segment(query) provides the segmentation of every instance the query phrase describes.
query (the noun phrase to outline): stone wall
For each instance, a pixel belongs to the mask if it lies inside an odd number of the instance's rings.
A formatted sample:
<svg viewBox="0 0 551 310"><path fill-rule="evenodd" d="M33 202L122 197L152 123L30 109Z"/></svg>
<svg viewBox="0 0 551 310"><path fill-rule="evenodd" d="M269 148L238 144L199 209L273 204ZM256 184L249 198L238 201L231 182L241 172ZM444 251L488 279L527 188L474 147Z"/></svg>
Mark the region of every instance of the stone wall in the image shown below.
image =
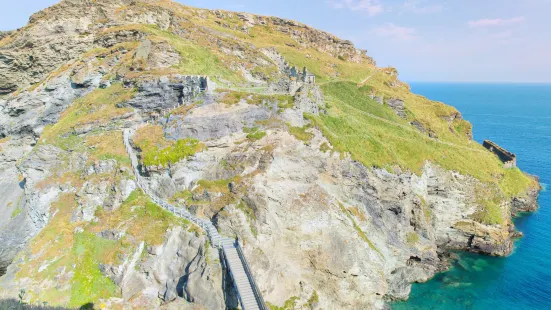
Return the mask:
<svg viewBox="0 0 551 310"><path fill-rule="evenodd" d="M497 155L500 160L504 163L506 169L507 168L511 168L516 167L516 155L504 149L495 143L489 140L485 140L483 143L483 146L496 155Z"/></svg>

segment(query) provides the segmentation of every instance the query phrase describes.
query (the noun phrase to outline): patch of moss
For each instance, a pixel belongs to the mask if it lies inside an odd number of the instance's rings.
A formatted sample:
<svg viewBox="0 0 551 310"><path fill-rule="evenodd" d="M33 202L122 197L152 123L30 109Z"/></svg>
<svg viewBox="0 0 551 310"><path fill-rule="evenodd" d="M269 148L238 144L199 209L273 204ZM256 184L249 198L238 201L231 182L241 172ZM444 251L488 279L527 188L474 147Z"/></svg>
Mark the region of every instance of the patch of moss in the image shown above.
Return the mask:
<svg viewBox="0 0 551 310"><path fill-rule="evenodd" d="M248 104L255 105L260 105L265 104L271 102L275 102L279 105L287 107L290 102L290 107L294 106L293 105L293 97L288 95L280 95L282 94L274 95L261 94L243 90L244 91L225 89L217 89L217 92L223 94L220 100L220 102L230 106L238 103L243 100Z"/></svg>
<svg viewBox="0 0 551 310"><path fill-rule="evenodd" d="M134 135L133 141L141 151L140 156L142 161L145 166L161 166L165 167L171 164L174 164L181 160L193 155L203 150L205 146L196 139L191 138L175 141L169 141L164 138L163 130L161 126L149 125L140 128Z"/></svg>
<svg viewBox="0 0 551 310"><path fill-rule="evenodd" d="M181 200L185 201L187 205L187 203L192 200L193 193L186 189L186 190L177 193L169 200L172 202L176 203Z"/></svg>
<svg viewBox="0 0 551 310"><path fill-rule="evenodd" d="M211 181L207 180L199 180L197 183L199 187L194 190L200 192L204 190L206 190L210 192L225 193L229 193L230 191L229 185L230 183L238 181L239 177L233 177L235 178L225 179L215 180Z"/></svg>
<svg viewBox="0 0 551 310"><path fill-rule="evenodd" d="M294 296L285 301L283 306L279 307L268 302L267 303L267 304L270 309L271 310L293 310L296 308L299 297Z"/></svg>
<svg viewBox="0 0 551 310"><path fill-rule="evenodd" d="M237 205L237 209L241 210L247 217L247 221L248 219L250 229L252 233L255 237L258 235L258 232L254 226L253 227L252 221L256 221L256 216L253 209L251 208L241 200Z"/></svg>
<svg viewBox="0 0 551 310"><path fill-rule="evenodd" d="M2 151L2 144L3 144L9 141L10 139L9 135L8 137L1 138L0 141L0 151Z"/></svg>
<svg viewBox="0 0 551 310"><path fill-rule="evenodd" d="M320 145L320 151L324 153L328 151L332 151L332 150L327 142L325 142Z"/></svg>
<svg viewBox="0 0 551 310"><path fill-rule="evenodd" d="M406 235L407 243L411 245L412 245L418 242L419 240L419 235L415 232L408 232Z"/></svg>
<svg viewBox="0 0 551 310"><path fill-rule="evenodd" d="M23 209L21 207L17 206L12 212L11 214L11 218L14 218L22 212L23 212Z"/></svg>
<svg viewBox="0 0 551 310"><path fill-rule="evenodd" d="M315 135L306 131L310 128L309 126L297 127L289 126L288 131L289 129L289 133L299 140L305 142L310 141L314 136Z"/></svg>
<svg viewBox="0 0 551 310"><path fill-rule="evenodd" d="M312 309L318 302L319 304L319 298L318 294L316 290L314 290L311 296L308 300L306 305Z"/></svg>
<svg viewBox="0 0 551 310"><path fill-rule="evenodd" d="M187 138L183 140L178 140L175 144L169 147L162 149L156 147L143 153L142 155L143 161L146 166L165 166L176 163L181 160L195 154L203 149L203 147L197 139Z"/></svg>
<svg viewBox="0 0 551 310"><path fill-rule="evenodd" d="M246 136L249 140L254 141L256 141L261 139L265 137L267 135L265 131L263 131L256 127L248 128L246 127L242 130L248 135Z"/></svg>

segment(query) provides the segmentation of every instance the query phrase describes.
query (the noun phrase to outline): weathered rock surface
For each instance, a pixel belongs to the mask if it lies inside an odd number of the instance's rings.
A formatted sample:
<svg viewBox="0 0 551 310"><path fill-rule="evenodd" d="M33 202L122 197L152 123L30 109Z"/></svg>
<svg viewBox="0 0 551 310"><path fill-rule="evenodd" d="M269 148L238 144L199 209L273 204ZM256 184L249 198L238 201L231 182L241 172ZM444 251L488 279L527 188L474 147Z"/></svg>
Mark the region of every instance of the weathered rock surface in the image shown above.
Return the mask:
<svg viewBox="0 0 551 310"><path fill-rule="evenodd" d="M160 246L144 248L144 243L140 244L133 255L127 259L124 264L117 266L103 266L102 271L121 287L124 301L135 306L142 307L158 308L160 304L159 299L165 303L173 302L182 298L189 302L201 305L208 309L224 309L237 307L237 300L232 288L221 268L217 251L207 245L205 236L196 236L194 232L187 231L180 227L176 227L167 232L166 241ZM148 254L147 259L142 262L138 261L144 249Z"/></svg>
<svg viewBox="0 0 551 310"><path fill-rule="evenodd" d="M217 47L231 70L241 72L245 81L260 85L280 95L293 87L291 79L283 73L289 65L275 48L256 50L230 40L233 34L188 24L190 14L203 19L216 18L218 26L254 35L253 26L269 26L290 38L285 46L317 51L350 62L374 65L374 61L350 42L291 20L219 11L175 9L165 2L120 0L67 0L33 16L27 28L0 36L0 140L0 275L0 296L15 296L23 285L38 295L54 287L67 296L78 263L55 270L56 278L42 281L17 276L21 267L48 251L45 247L30 255L28 242L56 218L57 203L71 203L67 222L71 229L59 229L60 236L97 238L106 244L124 244L125 250L99 269L116 284L118 297L103 301L110 306L126 305L151 309L237 308L237 298L227 274L222 269L217 252L195 226L185 223L163 226L152 246L148 236L132 237L128 222L160 212L144 197L136 199L137 187L122 146L109 139L104 146L88 145L88 138L108 139L108 134L149 122L162 126L166 140L199 139L207 148L167 167L142 167L147 174L146 184L156 195L190 209L196 215L212 219L224 236L238 236L265 300L278 307L293 298L298 308L333 309L384 309L388 300L407 299L413 282L423 282L445 268L449 250L464 250L493 255L506 255L512 251L512 240L517 234L509 217L502 224L486 225L472 219L477 210L476 189L480 181L427 162L419 175L393 167L393 172L366 167L342 154L332 152L333 148L316 128L307 129L314 137L303 142L291 134L288 126L303 127L307 121L303 114L326 114L325 98L319 86L294 84L292 105L265 99L250 105L245 98L234 104L221 103L225 90L213 94L215 86L207 77L173 74L175 67L189 64L186 54L154 34L170 29L173 35L188 40L204 40ZM74 137L79 145L67 147L40 138L46 126L57 123L72 102L98 88L107 88L117 82L137 91L130 100L117 104L128 111L103 123L91 122L71 127L65 135ZM513 213L535 210L538 191L534 190L502 206ZM374 96L376 102L389 105L401 118L409 117L404 101ZM101 215L107 223L119 209L129 218L107 228L99 228ZM62 255L46 259L30 273L37 277ZM158 214L157 222L140 222L140 231L163 223L170 215ZM251 137L243 129L258 127L266 134ZM432 137L433 132L414 120L411 125ZM262 64L272 64L279 72L257 70ZM451 125L462 116L455 112L445 118ZM231 87L233 82L212 75L215 80ZM114 152L108 155L96 154L102 147ZM236 16L238 22L231 24L223 19ZM64 195L71 202L59 202ZM56 246L56 239L45 246ZM135 24L154 25L141 28Z"/></svg>
<svg viewBox="0 0 551 310"><path fill-rule="evenodd" d="M167 76L160 78L141 82L138 86L139 94L126 104L142 110L156 110L171 109L185 103L189 103L195 99L201 92L201 90L207 88L208 81L206 77L196 76L183 76L177 75L169 79Z"/></svg>
<svg viewBox="0 0 551 310"><path fill-rule="evenodd" d="M407 114L405 111L404 103L403 101L399 99L395 99L391 98L386 100L386 104L388 104L395 112L399 117L403 118L407 118Z"/></svg>
<svg viewBox="0 0 551 310"><path fill-rule="evenodd" d="M197 108L190 114L184 116L176 115L172 115L167 119L165 132L168 138L175 140L191 137L201 140L217 139L234 133L241 132L244 127L251 127L255 126L255 122L265 120L272 115L273 111L265 107L255 106L251 106L244 102L240 102L239 104L228 106L222 103L206 104Z"/></svg>

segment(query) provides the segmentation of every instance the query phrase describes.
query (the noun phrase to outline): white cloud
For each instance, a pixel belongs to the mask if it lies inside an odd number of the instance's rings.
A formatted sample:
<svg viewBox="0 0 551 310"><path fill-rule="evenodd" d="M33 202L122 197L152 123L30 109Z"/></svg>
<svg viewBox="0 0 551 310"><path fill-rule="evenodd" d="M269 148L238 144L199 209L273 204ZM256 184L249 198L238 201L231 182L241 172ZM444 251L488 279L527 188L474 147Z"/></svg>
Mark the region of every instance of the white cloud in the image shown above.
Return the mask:
<svg viewBox="0 0 551 310"><path fill-rule="evenodd" d="M508 19L500 19L502 18L491 19L485 18L487 19L482 19L474 21L469 21L467 24L472 28L488 27L501 26L509 25L523 22L526 19L522 16L517 16L519 17L515 17Z"/></svg>
<svg viewBox="0 0 551 310"><path fill-rule="evenodd" d="M341 9L345 8L354 11L366 12L369 16L374 16L379 14L383 12L385 7L381 4L379 0L331 0L326 2L330 4L335 8Z"/></svg>
<svg viewBox="0 0 551 310"><path fill-rule="evenodd" d="M410 12L418 14L428 14L441 12L444 8L444 6L440 4L434 4L426 5L424 4L428 1L424 0L407 0L401 5L400 10L403 12Z"/></svg>
<svg viewBox="0 0 551 310"><path fill-rule="evenodd" d="M392 23L387 23L387 24L374 28L373 33L378 36L382 37L386 37L403 41L409 41L418 38L416 29L407 27L403 27L396 25Z"/></svg>

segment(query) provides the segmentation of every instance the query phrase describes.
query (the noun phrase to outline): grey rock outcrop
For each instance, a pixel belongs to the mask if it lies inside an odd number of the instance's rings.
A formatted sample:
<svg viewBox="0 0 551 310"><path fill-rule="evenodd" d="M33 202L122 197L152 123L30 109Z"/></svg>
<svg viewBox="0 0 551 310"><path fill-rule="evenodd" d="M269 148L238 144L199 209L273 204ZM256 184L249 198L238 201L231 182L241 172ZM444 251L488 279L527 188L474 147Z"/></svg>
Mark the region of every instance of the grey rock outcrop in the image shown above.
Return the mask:
<svg viewBox="0 0 551 310"><path fill-rule="evenodd" d="M146 306L154 308L158 308L158 297L166 303L183 299L201 305L209 309L224 309L237 307L237 299L231 287L223 287L230 285L218 262L218 252L206 243L206 237L197 235L180 227L175 227L167 232L166 240L162 245L147 248L146 260L140 263L137 258L144 251L143 244L139 245L133 255L120 266L102 266L103 272L120 285L125 302L142 307Z"/></svg>
<svg viewBox="0 0 551 310"><path fill-rule="evenodd" d="M12 219L13 210L9 214L3 209L1 214L8 219L0 229L0 271L5 270L15 256L26 244L31 238L45 226L49 218L49 207L56 199L61 192L59 186L55 187L37 188L36 185L50 175L52 171L62 163L60 159L63 151L51 146L39 146L24 159L16 170L14 166L0 172L0 181L12 184L10 187L15 189L14 193L10 194L12 202L16 198L18 201L15 207L20 209L20 213ZM23 180L14 184L9 182L19 177L13 174L23 172Z"/></svg>
<svg viewBox="0 0 551 310"><path fill-rule="evenodd" d="M139 109L148 111L155 110L162 110L171 109L183 104L192 102L203 90L207 89L208 82L207 77L195 76L185 76L177 75L171 78L165 77L155 78L151 80L142 81L138 86L138 95L128 102L126 104Z"/></svg>
<svg viewBox="0 0 551 310"><path fill-rule="evenodd" d="M297 91L294 96L295 104L296 109L304 113L308 113L312 114L317 115L321 112L323 113L325 111L325 107L324 98L319 86L315 85L303 84Z"/></svg>
<svg viewBox="0 0 551 310"><path fill-rule="evenodd" d="M111 279L121 296L100 301L117 306L157 309L202 307L210 309L238 308L237 298L216 250L212 248L200 229L155 207L138 189L119 137L122 129L139 127L148 122L163 127L163 147L183 138L198 138L206 148L166 167L141 167L144 183L154 194L188 209L199 217L211 219L224 237L238 236L263 297L278 307L293 299L300 309L386 309L388 300L407 299L413 282L423 282L445 268L448 251L463 250L493 255L510 254L515 227L507 216L502 224L488 225L473 220L478 207L476 189L480 181L426 162L418 174L392 167L381 169L364 166L345 153L338 153L317 128L310 128L302 138L288 126L304 127L304 114L326 114L323 93L318 85L296 83L283 73L289 65L275 48L257 49L248 40L238 41L236 33L193 24L191 18L215 18L218 26L255 35L253 27L261 26L289 36L284 45L310 51L305 57L314 61L322 53L349 62L374 64L373 60L347 41L287 19L174 7L169 2L121 0L66 0L32 17L27 28L16 32L0 46L0 171L0 276L0 291L8 287L8 295L25 286L39 295L55 287L57 296L68 295L82 257L64 249L58 253L47 253L49 248L34 249L27 243L47 225L60 223L60 212L68 229L56 230L77 249L82 238L90 238L102 245L101 249L88 249L95 260L96 251L113 251L112 257L103 257L99 272ZM57 123L63 113L77 98L119 82L136 90L135 97L115 107L127 109L104 122L78 123L60 135L75 138L77 145L71 148L41 136L45 126ZM213 94L215 86L207 76L176 75L189 60L179 44L188 40L221 53L221 62L208 70L221 73L211 78L235 90L243 90L225 70L239 73L241 79L270 89L265 97L254 93L234 104L220 102L227 89ZM536 206L537 189L499 207L512 213L533 210ZM403 100L389 99L385 101L402 119L409 116ZM57 276L44 279L42 271L62 258L68 264L46 272ZM276 102L292 89L294 104ZM430 129L414 119L411 125L431 136ZM462 120L457 112L445 117L449 124ZM253 127L261 128L260 138L243 131ZM32 271L25 278L17 271L28 266ZM384 101L374 89L372 99L383 105ZM56 239L42 247L60 245ZM235 17L237 23L221 20ZM341 74L334 63L335 77ZM400 85L396 79L390 86Z"/></svg>
<svg viewBox="0 0 551 310"><path fill-rule="evenodd" d="M8 136L13 135L17 136L26 135L30 135L39 136L45 126L57 122L59 116L75 99L84 95L98 86L100 81L101 76L97 75L82 78L84 83L82 88L76 88L72 87L67 74L61 76L53 79L45 85L44 91L37 91L25 92L18 96L5 99L0 99L0 136Z"/></svg>
<svg viewBox="0 0 551 310"><path fill-rule="evenodd" d="M395 112L399 117L403 118L407 118L407 114L405 110L404 103L401 99L396 99L392 98L386 100L386 104L390 106Z"/></svg>
<svg viewBox="0 0 551 310"><path fill-rule="evenodd" d="M241 101L239 104L229 106L219 103L215 103L198 107L190 114L184 116L172 115L167 119L165 131L167 138L175 140L191 137L202 141L221 138L242 131L244 127L254 127L256 121L266 120L272 115L272 111L266 107L249 105Z"/></svg>

